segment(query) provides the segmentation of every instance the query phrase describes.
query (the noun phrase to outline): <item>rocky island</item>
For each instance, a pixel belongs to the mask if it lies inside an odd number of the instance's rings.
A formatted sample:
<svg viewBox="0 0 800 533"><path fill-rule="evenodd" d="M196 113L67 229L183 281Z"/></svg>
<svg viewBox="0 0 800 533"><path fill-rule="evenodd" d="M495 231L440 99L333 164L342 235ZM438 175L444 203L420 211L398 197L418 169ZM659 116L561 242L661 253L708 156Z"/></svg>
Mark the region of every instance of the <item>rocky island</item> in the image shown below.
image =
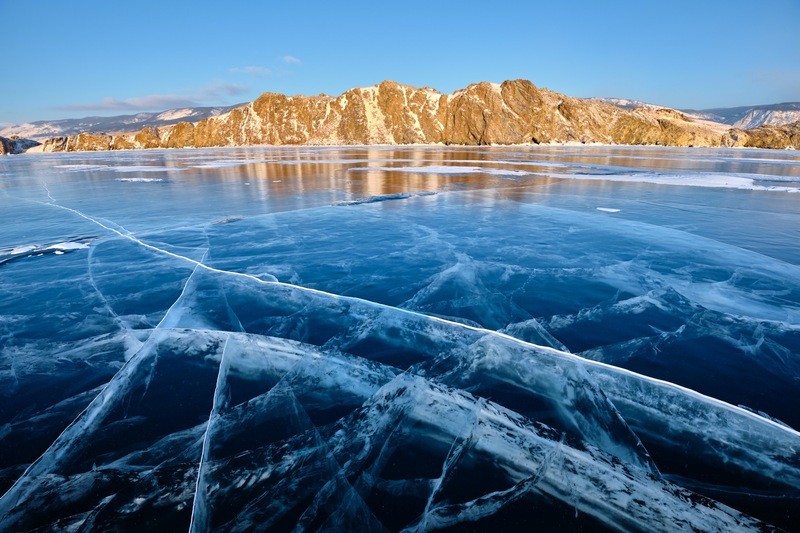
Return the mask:
<svg viewBox="0 0 800 533"><path fill-rule="evenodd" d="M429 87L419 88L388 81L369 87L351 89L337 97L322 94L317 96L288 96L276 93L265 93L255 100L224 113L194 122L183 122L162 127L147 126L138 131L113 134L93 132L51 138L44 141L41 150L47 152L261 145L320 145L421 144L469 145L573 143L596 143L626 145L654 145L688 147L745 147L792 149L800 148L800 122L781 126L763 126L751 129L742 129L704 119L700 116L657 106L648 106L629 109L601 100L570 97L535 85L527 80L511 80L499 83L480 82L447 95Z"/></svg>

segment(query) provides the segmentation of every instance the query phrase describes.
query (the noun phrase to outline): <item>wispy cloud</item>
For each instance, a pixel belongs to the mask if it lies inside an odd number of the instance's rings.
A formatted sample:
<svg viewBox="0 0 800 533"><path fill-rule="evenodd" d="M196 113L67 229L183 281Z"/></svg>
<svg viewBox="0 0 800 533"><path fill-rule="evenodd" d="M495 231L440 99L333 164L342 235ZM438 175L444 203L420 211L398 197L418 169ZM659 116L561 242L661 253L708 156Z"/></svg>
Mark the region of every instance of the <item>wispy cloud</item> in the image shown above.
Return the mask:
<svg viewBox="0 0 800 533"><path fill-rule="evenodd" d="M200 100L217 100L229 96L236 96L249 91L249 88L242 85L224 82L218 82L202 88L196 92L196 98Z"/></svg>
<svg viewBox="0 0 800 533"><path fill-rule="evenodd" d="M241 85L223 82L217 82L201 88L193 92L184 94L157 94L126 98L122 99L107 97L95 102L57 106L53 108L57 110L82 111L107 111L111 110L132 111L159 110L180 107L194 107L221 101L230 96L236 96L248 92L248 88Z"/></svg>
<svg viewBox="0 0 800 533"><path fill-rule="evenodd" d="M282 57L282 61L288 64L293 64L297 65L301 64L301 60L296 57L290 55L286 55Z"/></svg>
<svg viewBox="0 0 800 533"><path fill-rule="evenodd" d="M230 72L236 74L246 74L261 77L271 76L272 72L270 69L262 66L245 66L243 67L235 67L230 69Z"/></svg>
<svg viewBox="0 0 800 533"><path fill-rule="evenodd" d="M186 97L175 95L146 95L146 96L121 99L106 97L99 101L89 103L54 106L55 110L80 111L97 111L120 110L131 111L157 109L164 109L178 107L190 107L198 105L197 101Z"/></svg>

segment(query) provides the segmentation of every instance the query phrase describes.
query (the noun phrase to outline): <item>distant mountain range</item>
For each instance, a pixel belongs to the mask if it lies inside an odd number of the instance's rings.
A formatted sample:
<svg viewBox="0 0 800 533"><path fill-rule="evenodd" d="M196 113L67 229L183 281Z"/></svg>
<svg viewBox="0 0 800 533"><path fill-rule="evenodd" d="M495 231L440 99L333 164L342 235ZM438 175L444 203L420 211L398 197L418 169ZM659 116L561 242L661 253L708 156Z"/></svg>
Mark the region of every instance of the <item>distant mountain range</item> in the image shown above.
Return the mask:
<svg viewBox="0 0 800 533"><path fill-rule="evenodd" d="M686 110L685 112L693 114L705 119L731 125L737 128L748 129L766 125L782 126L800 121L800 101L766 105L734 107L728 108L719 108L700 110Z"/></svg>
<svg viewBox="0 0 800 533"><path fill-rule="evenodd" d="M242 104L222 107L199 107L181 108L158 112L145 112L136 114L105 117L90 117L45 121L38 121L10 126L0 129L0 136L7 137L15 136L28 139L41 140L59 136L74 135L84 132L122 133L137 131L144 127L162 127L183 122L195 122L210 117L225 113Z"/></svg>
<svg viewBox="0 0 800 533"><path fill-rule="evenodd" d="M684 109L680 111L702 119L729 125L741 129L750 129L768 125L781 126L800 121L800 102L788 102L784 103L696 110L692 109ZM656 109L662 107L657 105L640 101L615 98L596 98L599 100L629 110L640 108Z"/></svg>

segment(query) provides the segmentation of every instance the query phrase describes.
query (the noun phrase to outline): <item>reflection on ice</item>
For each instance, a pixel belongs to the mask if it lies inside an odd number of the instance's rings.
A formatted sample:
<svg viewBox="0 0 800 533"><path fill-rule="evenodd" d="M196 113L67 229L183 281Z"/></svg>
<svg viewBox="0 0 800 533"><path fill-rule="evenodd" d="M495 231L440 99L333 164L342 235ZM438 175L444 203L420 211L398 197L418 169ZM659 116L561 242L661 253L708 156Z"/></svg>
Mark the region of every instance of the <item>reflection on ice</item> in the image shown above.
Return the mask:
<svg viewBox="0 0 800 533"><path fill-rule="evenodd" d="M430 530L448 528L514 529L529 522L532 508L542 528L724 531L763 528L769 523L792 529L800 499L800 423L793 399L800 395L800 260L791 249L800 215L781 193L694 189L699 202L749 202L739 214L755 228L781 228L767 245L734 231L719 239L722 215L690 209L676 216L674 206L689 203L683 191L602 178L626 165L632 174L759 171L790 184L798 173L790 154L775 161L700 153L686 160L654 150L665 163L633 151L556 149L531 155L516 147L475 150L432 147L423 149L303 148L89 155L19 160L39 170L68 162L47 184L30 185L16 169L4 186L2 217L32 217L30 229L0 225L0 529L126 529L148 524L167 529L215 530L286 529ZM136 172L183 168L156 188L116 182L164 180ZM668 198L643 202L654 190ZM582 180L564 181L554 170Z"/></svg>

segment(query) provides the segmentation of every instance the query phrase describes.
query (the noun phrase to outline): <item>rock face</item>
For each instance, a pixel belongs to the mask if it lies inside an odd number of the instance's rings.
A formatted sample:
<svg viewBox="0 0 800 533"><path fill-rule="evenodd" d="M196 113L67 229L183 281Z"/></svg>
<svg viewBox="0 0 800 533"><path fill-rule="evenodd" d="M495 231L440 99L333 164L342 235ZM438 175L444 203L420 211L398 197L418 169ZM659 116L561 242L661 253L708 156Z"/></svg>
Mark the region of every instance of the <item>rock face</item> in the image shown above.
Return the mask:
<svg viewBox="0 0 800 533"><path fill-rule="evenodd" d="M13 153L13 148L14 148L13 144L11 140L4 137L0 137L0 155L4 155Z"/></svg>
<svg viewBox="0 0 800 533"><path fill-rule="evenodd" d="M791 133L752 133L731 130L726 126L689 117L675 110L651 107L628 110L601 101L573 98L538 87L526 80L513 80L498 84L484 82L471 85L452 94L443 94L431 88L418 88L387 81L371 87L352 89L337 97L323 95L307 97L265 93L252 102L223 114L194 123L184 122L161 128L147 128L132 134L109 135L84 133L45 141L43 151L55 151L232 146L263 144L275 145L390 144L436 143L474 145L496 144L590 142L637 145L646 144L673 146L740 146L742 142L760 143L761 147L782 148L800 145Z"/></svg>
<svg viewBox="0 0 800 533"><path fill-rule="evenodd" d="M21 153L32 147L37 146L41 143L28 139L24 139L14 136L8 138L0 136L0 155L15 154Z"/></svg>
<svg viewBox="0 0 800 533"><path fill-rule="evenodd" d="M731 129L725 136L724 141L724 145L729 146L763 148L800 148L800 121L788 125L782 126L762 126L757 128L746 130L735 128Z"/></svg>
<svg viewBox="0 0 800 533"><path fill-rule="evenodd" d="M157 128L148 127L138 132L130 134L112 135L101 133L81 133L77 135L56 137L44 141L42 152L83 151L96 151L130 149L157 148L162 147L161 141Z"/></svg>

